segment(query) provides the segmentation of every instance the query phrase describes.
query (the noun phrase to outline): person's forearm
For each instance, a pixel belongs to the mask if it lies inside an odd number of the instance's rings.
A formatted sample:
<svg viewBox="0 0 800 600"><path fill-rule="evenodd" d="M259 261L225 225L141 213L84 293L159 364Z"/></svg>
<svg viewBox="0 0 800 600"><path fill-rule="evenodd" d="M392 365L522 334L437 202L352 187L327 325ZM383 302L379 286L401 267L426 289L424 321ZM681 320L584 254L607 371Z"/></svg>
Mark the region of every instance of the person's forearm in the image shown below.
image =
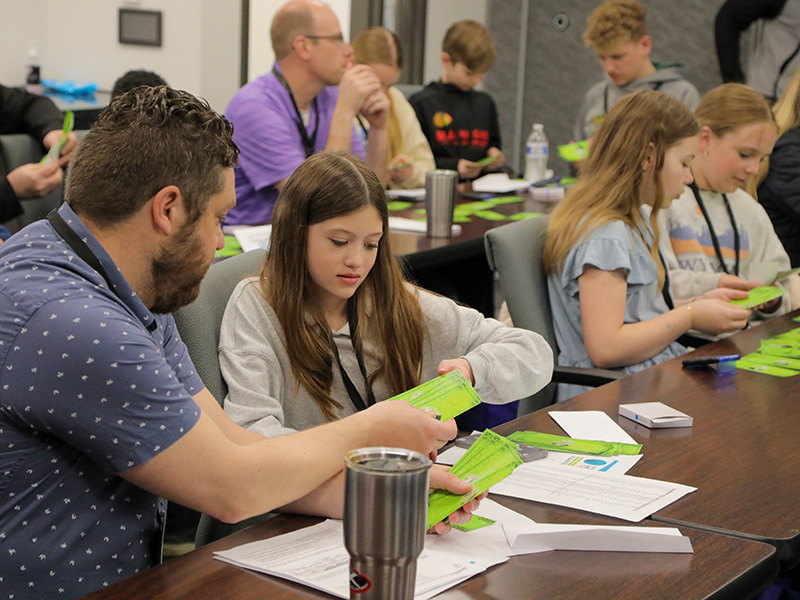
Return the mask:
<svg viewBox="0 0 800 600"><path fill-rule="evenodd" d="M388 160L387 162L389 142L387 127L372 127L369 131L368 142L366 152L366 162L370 165L377 175L381 183L385 186L389 182Z"/></svg>
<svg viewBox="0 0 800 600"><path fill-rule="evenodd" d="M691 328L692 320L691 307L683 305L657 317L636 323L624 324L616 330L597 337L602 339L586 340L587 351L592 362L599 368L616 368L636 364L653 357Z"/></svg>
<svg viewBox="0 0 800 600"><path fill-rule="evenodd" d="M341 519L344 512L344 490L345 476L343 470L305 496L280 508L280 512L303 514Z"/></svg>
<svg viewBox="0 0 800 600"><path fill-rule="evenodd" d="M337 103L333 114L325 148L326 151L339 151L350 152L351 150L353 135L353 121L356 114Z"/></svg>

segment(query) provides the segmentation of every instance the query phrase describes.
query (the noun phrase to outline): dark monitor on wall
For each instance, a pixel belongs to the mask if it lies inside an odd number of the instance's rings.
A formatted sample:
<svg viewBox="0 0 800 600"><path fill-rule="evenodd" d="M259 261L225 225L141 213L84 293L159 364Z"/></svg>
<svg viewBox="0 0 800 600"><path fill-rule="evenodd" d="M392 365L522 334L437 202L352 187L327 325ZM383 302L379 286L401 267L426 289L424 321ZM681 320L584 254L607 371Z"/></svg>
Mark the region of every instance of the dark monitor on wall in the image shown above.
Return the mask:
<svg viewBox="0 0 800 600"><path fill-rule="evenodd" d="M146 10L119 8L119 43L127 44L153 46L160 47L162 43L162 12Z"/></svg>

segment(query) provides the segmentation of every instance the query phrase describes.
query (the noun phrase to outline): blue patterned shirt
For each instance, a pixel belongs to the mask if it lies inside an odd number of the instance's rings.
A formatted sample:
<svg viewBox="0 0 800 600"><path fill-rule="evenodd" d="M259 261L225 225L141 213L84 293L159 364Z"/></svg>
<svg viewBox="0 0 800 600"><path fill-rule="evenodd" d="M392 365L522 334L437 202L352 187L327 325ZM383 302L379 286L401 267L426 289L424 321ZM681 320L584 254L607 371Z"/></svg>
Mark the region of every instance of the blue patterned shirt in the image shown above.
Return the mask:
<svg viewBox="0 0 800 600"><path fill-rule="evenodd" d="M43 220L28 226L0 247L0 566L0 599L69 598L80 596L151 566L158 561L165 501L125 481L118 474L144 463L181 438L197 421L201 412L191 396L204 389L170 316L154 316L141 302L105 250L67 205L58 210L66 222L85 242L107 272L114 290Z"/></svg>

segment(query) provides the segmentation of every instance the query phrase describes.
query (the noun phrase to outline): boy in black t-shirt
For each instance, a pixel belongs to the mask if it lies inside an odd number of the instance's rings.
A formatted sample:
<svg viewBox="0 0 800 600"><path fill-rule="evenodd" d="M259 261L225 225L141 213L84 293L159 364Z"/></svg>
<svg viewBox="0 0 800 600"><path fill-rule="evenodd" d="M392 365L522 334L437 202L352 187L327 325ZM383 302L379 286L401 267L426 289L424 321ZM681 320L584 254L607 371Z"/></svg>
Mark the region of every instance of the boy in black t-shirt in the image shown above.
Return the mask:
<svg viewBox="0 0 800 600"><path fill-rule="evenodd" d="M488 93L474 90L495 60L495 48L486 27L476 22L467 20L455 23L446 32L442 45L442 58L443 71L440 81L430 83L422 90L410 98L410 102L415 110L423 131L432 149L437 168L457 170L461 179L472 179L480 175L482 171L498 171L504 164L504 157L500 149L501 141L497 107ZM497 157L483 167L478 160Z"/></svg>

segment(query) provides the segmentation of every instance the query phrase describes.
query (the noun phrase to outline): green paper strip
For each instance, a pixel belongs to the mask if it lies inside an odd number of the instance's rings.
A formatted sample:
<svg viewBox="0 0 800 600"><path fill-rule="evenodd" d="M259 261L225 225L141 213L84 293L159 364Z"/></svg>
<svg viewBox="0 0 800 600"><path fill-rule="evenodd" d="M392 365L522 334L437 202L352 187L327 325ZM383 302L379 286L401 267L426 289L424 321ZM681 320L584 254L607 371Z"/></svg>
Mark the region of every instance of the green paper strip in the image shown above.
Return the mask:
<svg viewBox="0 0 800 600"><path fill-rule="evenodd" d="M392 201L387 203L387 207L389 211L400 211L405 210L411 208L412 204L411 202L401 201Z"/></svg>
<svg viewBox="0 0 800 600"><path fill-rule="evenodd" d="M796 358L784 356L778 356L763 354L759 352L757 352L744 356L739 360L744 360L749 363L778 367L784 369L789 369L800 372L800 358Z"/></svg>
<svg viewBox="0 0 800 600"><path fill-rule="evenodd" d="M232 235L224 235L224 244L223 248L215 252L215 258L231 257L243 253L238 239Z"/></svg>
<svg viewBox="0 0 800 600"><path fill-rule="evenodd" d="M499 221L506 220L507 216L501 214L491 210L481 210L475 212L474 216L487 220L494 221Z"/></svg>
<svg viewBox="0 0 800 600"><path fill-rule="evenodd" d="M489 199L486 201L495 206L510 204L519 203L524 201L524 198L517 196L502 196Z"/></svg>
<svg viewBox="0 0 800 600"><path fill-rule="evenodd" d="M508 217L509 220L515 221L519 221L528 219L533 218L537 218L542 216L542 213L532 212L520 212L515 214Z"/></svg>
<svg viewBox="0 0 800 600"><path fill-rule="evenodd" d="M442 489L434 490L429 496L427 525L428 529L454 512L471 500L511 474L517 466L522 464L516 444L487 429L449 471L474 486L470 493L459 496Z"/></svg>
<svg viewBox="0 0 800 600"><path fill-rule="evenodd" d="M500 157L499 153L491 156L487 156L477 161L476 162L477 165L482 167L492 163L493 162L499 158Z"/></svg>
<svg viewBox="0 0 800 600"><path fill-rule="evenodd" d="M444 421L449 420L480 404L481 400L470 383L459 370L454 370L424 383L392 398L392 400L403 400L418 408L433 412L437 418Z"/></svg>
<svg viewBox="0 0 800 600"><path fill-rule="evenodd" d="M40 160L40 164L50 160L55 160L59 158L64 146L66 145L69 133L74 129L74 113L70 110L66 111L62 127L62 134L57 144L53 145L45 156Z"/></svg>
<svg viewBox="0 0 800 600"><path fill-rule="evenodd" d="M531 431L517 431L508 436L509 440L552 451L571 452L601 456L636 455L640 453L642 445L626 443L579 439Z"/></svg>
<svg viewBox="0 0 800 600"><path fill-rule="evenodd" d="M452 528L462 531L467 532L476 530L495 524L495 520L490 519L473 514L471 520L464 524L452 524Z"/></svg>
<svg viewBox="0 0 800 600"><path fill-rule="evenodd" d="M750 359L747 356L736 362L737 368L754 372L780 377L789 377L798 375L798 371L758 363Z"/></svg>
<svg viewBox="0 0 800 600"><path fill-rule="evenodd" d="M759 286L750 290L747 298L731 301L731 304L747 308L752 308L766 303L771 300L779 297L786 293L786 289L774 286Z"/></svg>

